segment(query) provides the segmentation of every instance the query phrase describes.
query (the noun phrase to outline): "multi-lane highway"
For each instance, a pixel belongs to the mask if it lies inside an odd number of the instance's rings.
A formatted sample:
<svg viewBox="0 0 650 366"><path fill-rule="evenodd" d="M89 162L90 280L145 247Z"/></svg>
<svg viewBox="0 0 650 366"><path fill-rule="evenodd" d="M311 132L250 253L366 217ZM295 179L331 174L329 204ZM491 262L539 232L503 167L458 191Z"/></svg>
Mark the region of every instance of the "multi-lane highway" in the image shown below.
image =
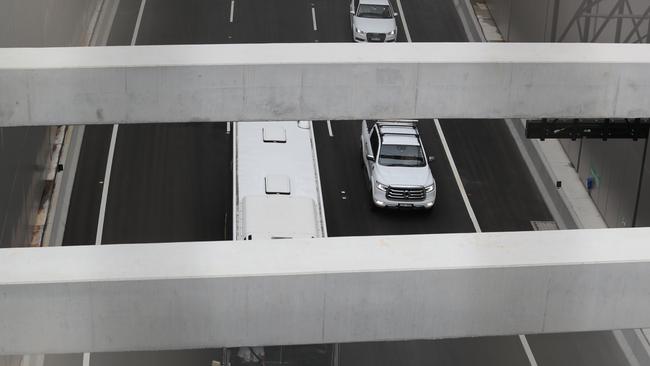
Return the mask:
<svg viewBox="0 0 650 366"><path fill-rule="evenodd" d="M111 126L86 128L63 244L94 244L100 227L103 232L100 243L119 243L231 239L232 199L232 138L223 122L186 125L165 125L121 126L115 135ZM419 124L427 153L436 157L431 167L438 184L438 202L431 212L384 211L371 209L360 165L359 121L315 122L315 135L329 236L454 232L520 230L532 230L531 221L553 220L504 122L500 121L439 121L439 130L434 120L422 120ZM120 2L109 40L110 45L153 44L294 42L351 42L351 34L347 0L133 0ZM339 355L340 365L476 365L626 365L625 358L610 331L586 334L527 336L528 349L518 336L432 341L383 342L341 345ZM468 41L452 0L402 0L394 9L401 9L398 41ZM283 353L283 359L293 359L293 364L316 365L330 359L332 347L307 347L269 348L271 354ZM110 187L104 189L106 171L110 165Z"/></svg>

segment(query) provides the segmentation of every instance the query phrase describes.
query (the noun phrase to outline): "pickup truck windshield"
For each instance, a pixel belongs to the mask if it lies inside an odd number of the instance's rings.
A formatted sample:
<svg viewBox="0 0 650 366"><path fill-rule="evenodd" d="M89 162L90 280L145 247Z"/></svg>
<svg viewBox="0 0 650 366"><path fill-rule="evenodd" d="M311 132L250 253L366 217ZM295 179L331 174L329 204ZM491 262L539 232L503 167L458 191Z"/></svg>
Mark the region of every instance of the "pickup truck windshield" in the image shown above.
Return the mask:
<svg viewBox="0 0 650 366"><path fill-rule="evenodd" d="M357 16L365 18L380 18L387 19L392 18L393 14L391 12L389 7L384 5L364 4L360 4L358 9Z"/></svg>
<svg viewBox="0 0 650 366"><path fill-rule="evenodd" d="M422 150L420 146L408 145L395 145L385 144L387 145L382 145L378 162L380 165L389 166L416 167L423 167L426 165Z"/></svg>

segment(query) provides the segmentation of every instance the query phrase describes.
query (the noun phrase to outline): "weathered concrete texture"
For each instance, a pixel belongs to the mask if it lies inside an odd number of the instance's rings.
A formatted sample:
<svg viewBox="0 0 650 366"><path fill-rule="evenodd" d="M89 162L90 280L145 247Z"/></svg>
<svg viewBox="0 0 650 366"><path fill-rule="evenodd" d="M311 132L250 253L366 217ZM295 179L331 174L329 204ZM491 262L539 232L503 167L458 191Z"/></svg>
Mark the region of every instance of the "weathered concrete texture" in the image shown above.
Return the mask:
<svg viewBox="0 0 650 366"><path fill-rule="evenodd" d="M0 250L0 261L9 264L0 270L0 354L173 349L225 346L323 343L567 332L646 327L650 324L648 281L650 274L650 247L646 244L650 228L370 237L262 241L234 243L222 242L63 247L30 249L18 248Z"/></svg>
<svg viewBox="0 0 650 366"><path fill-rule="evenodd" d="M600 16L585 20L586 12L579 12L586 0L486 0L492 15L501 33L506 41L513 42L574 42L593 41L606 43L619 42L636 42L638 38L642 38L647 34L650 21L650 16L642 17L649 5L647 0L626 0L630 7L621 10L615 9L615 5L619 4L619 0L601 0L591 9L591 14ZM636 19L620 18L620 29L618 19L610 18L607 22L607 15L636 15ZM575 15L580 15L580 32L576 22ZM639 32L633 32L635 24L639 24ZM650 42L647 38L641 42ZM625 40L630 35L630 40Z"/></svg>
<svg viewBox="0 0 650 366"><path fill-rule="evenodd" d="M0 125L47 125L65 121L72 124L136 123L202 121L311 120L326 119L445 118L634 117L650 117L650 56L641 45L502 44L449 44L431 43L376 45L339 44L204 45L49 49L0 49L0 80L9 87L0 91Z"/></svg>
<svg viewBox="0 0 650 366"><path fill-rule="evenodd" d="M40 47L77 46L85 43L89 35L89 24L102 0L3 0L0 5L0 47Z"/></svg>
<svg viewBox="0 0 650 366"><path fill-rule="evenodd" d="M632 141L612 141L586 140L582 142L580 163L578 171L580 178L584 183L589 178L593 179L594 184L589 193L600 211L603 218L609 227L628 227L633 225L635 211L637 199L639 179L641 175L642 161L646 140ZM648 182L646 190L650 187ZM642 222L636 222L641 226Z"/></svg>
<svg viewBox="0 0 650 366"><path fill-rule="evenodd" d="M0 356L0 366L21 366L21 364L22 356Z"/></svg>
<svg viewBox="0 0 650 366"><path fill-rule="evenodd" d="M45 169L51 154L50 147L54 139L55 128L31 127L0 128L0 179L0 247L21 246L29 245L31 238L31 228L34 223L34 215L39 205L43 193Z"/></svg>
<svg viewBox="0 0 650 366"><path fill-rule="evenodd" d="M0 247L28 245L31 239L31 228L36 210L43 194L44 182L44 168L50 156L53 129L37 127L0 128L0 215ZM91 22L102 0L2 0L0 4L0 48L9 47L77 46L87 43ZM0 77L0 94L10 88Z"/></svg>

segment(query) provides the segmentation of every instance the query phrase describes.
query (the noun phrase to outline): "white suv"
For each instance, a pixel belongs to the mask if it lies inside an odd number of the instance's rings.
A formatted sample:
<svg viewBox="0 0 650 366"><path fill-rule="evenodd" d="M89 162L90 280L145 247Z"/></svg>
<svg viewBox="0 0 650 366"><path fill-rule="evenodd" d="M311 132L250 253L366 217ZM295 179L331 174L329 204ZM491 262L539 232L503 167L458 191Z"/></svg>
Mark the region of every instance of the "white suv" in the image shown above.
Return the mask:
<svg viewBox="0 0 650 366"><path fill-rule="evenodd" d="M415 122L378 122L369 128L367 122L363 120L361 135L361 145L363 165L368 177L369 188L374 206L381 207L410 208L432 208L436 198L436 184L428 164L434 158L427 158L420 139L418 130Z"/></svg>
<svg viewBox="0 0 650 366"><path fill-rule="evenodd" d="M389 0L352 0L350 4L350 15L354 42L395 42L397 37L397 25L395 19L396 13L394 12Z"/></svg>

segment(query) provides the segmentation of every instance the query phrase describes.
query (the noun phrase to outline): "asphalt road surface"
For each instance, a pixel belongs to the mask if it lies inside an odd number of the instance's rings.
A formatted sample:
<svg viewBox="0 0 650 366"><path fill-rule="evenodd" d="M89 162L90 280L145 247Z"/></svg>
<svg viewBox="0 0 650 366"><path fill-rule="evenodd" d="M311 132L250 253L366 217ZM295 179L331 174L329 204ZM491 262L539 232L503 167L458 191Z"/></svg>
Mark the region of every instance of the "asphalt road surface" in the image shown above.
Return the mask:
<svg viewBox="0 0 650 366"><path fill-rule="evenodd" d="M105 243L229 239L228 222L232 217L230 156L232 141L223 124L121 126L117 135L104 229ZM280 42L351 42L347 1L251 0L147 0L136 44L245 43ZM468 212L460 196L460 189L451 173L451 164L430 119L419 122L427 153L436 157L432 170L439 186L438 201L432 212L373 211L363 186L358 139L360 126L358 121L332 121L333 138L329 134L324 121L314 124L329 233L333 236L474 231ZM530 220L551 220L550 216L503 121L445 121L441 125L463 184L480 226L484 231L531 230ZM430 341L378 342L341 345L340 365L531 365L519 339L515 336ZM111 127L87 128L74 188L65 239L67 244L93 244L110 139ZM622 365L623 355L609 331L595 333L533 336L527 337L538 365ZM467 41L452 0L402 0L403 14L413 41ZM113 44L130 44L141 1L121 1L109 41ZM293 364L316 364L329 355L322 355L318 362L295 356ZM405 41L405 25L399 21L399 41ZM304 352L304 348L293 348L295 354Z"/></svg>

